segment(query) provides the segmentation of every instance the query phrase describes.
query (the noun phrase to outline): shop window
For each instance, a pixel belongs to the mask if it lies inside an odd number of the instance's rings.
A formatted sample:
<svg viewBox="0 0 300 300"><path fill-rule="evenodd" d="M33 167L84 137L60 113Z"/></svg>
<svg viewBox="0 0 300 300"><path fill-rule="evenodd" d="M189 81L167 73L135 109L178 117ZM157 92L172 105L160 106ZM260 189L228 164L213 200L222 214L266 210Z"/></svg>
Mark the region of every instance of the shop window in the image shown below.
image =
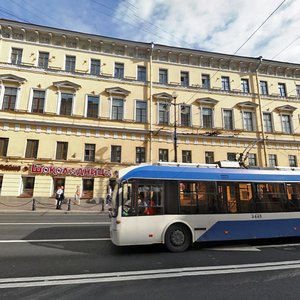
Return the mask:
<svg viewBox="0 0 300 300"><path fill-rule="evenodd" d="M26 176L22 177L22 194L21 192L20 197L28 197L28 198L33 196L34 186L35 181L35 177L29 177Z"/></svg>
<svg viewBox="0 0 300 300"><path fill-rule="evenodd" d="M83 179L83 183L82 198L86 198L89 199L93 198L94 183L94 179Z"/></svg>

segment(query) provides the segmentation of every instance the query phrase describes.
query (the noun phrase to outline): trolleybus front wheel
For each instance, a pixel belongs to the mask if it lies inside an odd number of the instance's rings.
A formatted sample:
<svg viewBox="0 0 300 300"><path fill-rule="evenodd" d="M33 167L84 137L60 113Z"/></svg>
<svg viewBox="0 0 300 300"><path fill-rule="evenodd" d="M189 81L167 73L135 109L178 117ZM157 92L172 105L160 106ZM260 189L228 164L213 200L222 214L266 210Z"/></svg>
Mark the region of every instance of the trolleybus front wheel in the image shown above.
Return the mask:
<svg viewBox="0 0 300 300"><path fill-rule="evenodd" d="M165 245L169 251L174 252L182 252L188 249L188 248L191 244L191 234L189 230L185 225L179 224L172 224L167 230L165 236Z"/></svg>

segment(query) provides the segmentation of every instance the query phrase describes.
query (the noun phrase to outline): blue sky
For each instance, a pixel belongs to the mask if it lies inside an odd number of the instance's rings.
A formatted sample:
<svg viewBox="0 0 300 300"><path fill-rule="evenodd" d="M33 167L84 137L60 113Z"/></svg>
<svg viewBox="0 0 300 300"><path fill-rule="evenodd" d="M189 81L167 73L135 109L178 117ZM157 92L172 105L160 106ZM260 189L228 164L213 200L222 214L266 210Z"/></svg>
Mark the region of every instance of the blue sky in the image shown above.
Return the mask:
<svg viewBox="0 0 300 300"><path fill-rule="evenodd" d="M263 58L296 63L300 63L300 0L177 0L0 0L0 17L9 19L65 29L145 42L150 42L216 52L256 57L261 55ZM256 32L242 48L238 50L254 32ZM274 14L273 12L281 4L280 8Z"/></svg>

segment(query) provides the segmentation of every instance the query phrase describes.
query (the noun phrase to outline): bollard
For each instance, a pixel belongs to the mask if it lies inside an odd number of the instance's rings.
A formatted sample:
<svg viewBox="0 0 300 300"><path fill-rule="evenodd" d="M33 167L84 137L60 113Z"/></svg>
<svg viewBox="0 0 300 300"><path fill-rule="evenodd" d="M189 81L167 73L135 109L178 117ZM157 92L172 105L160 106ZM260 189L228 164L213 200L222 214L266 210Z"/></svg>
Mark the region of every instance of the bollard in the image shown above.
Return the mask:
<svg viewBox="0 0 300 300"><path fill-rule="evenodd" d="M101 211L104 211L104 199L101 199L100 204L101 202L102 207Z"/></svg>
<svg viewBox="0 0 300 300"><path fill-rule="evenodd" d="M36 201L33 197L32 204L32 211L35 211L36 209Z"/></svg>
<svg viewBox="0 0 300 300"><path fill-rule="evenodd" d="M68 202L68 211L71 211L71 199L69 199Z"/></svg>

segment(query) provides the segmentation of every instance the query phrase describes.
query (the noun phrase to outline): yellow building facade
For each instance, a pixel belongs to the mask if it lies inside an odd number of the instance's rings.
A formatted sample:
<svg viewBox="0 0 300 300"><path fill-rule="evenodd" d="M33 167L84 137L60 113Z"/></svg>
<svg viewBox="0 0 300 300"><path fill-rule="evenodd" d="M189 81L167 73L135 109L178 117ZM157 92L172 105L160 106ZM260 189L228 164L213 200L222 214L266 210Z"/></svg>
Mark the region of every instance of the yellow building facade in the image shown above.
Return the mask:
<svg viewBox="0 0 300 300"><path fill-rule="evenodd" d="M246 165L263 167L280 166L298 167L300 140L299 116L300 112L300 65L249 57L236 56L118 39L40 26L1 19L0 52L0 197L52 197L58 185L65 185L65 197L73 197L78 186L82 198L105 198L108 184L113 185L119 169L137 164L164 161L186 163L211 163L222 160L245 160Z"/></svg>

